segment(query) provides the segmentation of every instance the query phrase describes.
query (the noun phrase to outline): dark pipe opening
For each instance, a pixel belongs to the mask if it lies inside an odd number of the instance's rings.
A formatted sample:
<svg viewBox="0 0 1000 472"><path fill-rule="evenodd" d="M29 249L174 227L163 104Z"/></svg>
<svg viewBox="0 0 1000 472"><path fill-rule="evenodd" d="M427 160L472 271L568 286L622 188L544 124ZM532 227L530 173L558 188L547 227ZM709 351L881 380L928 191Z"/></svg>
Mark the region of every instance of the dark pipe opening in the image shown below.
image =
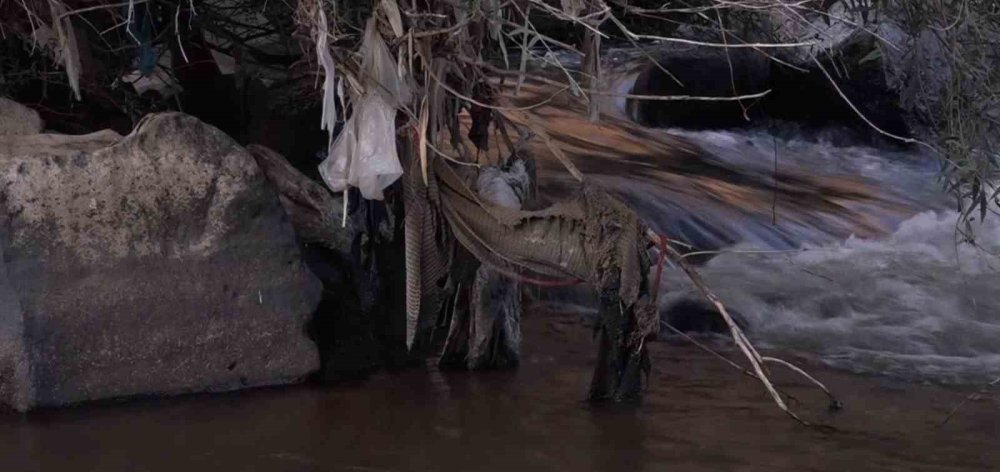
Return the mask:
<svg viewBox="0 0 1000 472"><path fill-rule="evenodd" d="M792 128L805 138L816 138L822 130L840 127L848 139L833 139L834 144L847 141L866 144L901 143L885 137L862 120L818 67L813 65L804 72L779 64L754 51L731 50L727 53L714 51L690 53L661 60L670 75L654 65L647 66L637 77L632 93L640 95L682 95L720 97L755 94L768 90L772 91L764 97L734 101L655 101L628 99L627 108L633 119L647 126L692 129L715 129L761 127ZM898 106L898 96L886 86L881 68L876 64L855 64L848 68L846 59L838 58L835 63L829 59L821 61L824 69L832 76L840 89L866 117L884 131L907 138L911 135L902 111Z"/></svg>

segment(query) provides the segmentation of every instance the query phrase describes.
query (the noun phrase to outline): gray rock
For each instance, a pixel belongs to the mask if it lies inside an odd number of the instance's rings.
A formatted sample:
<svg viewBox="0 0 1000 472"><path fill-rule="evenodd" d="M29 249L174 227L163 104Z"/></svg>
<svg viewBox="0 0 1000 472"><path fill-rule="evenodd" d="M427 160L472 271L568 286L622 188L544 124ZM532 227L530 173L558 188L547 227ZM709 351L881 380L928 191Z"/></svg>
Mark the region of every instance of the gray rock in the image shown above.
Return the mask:
<svg viewBox="0 0 1000 472"><path fill-rule="evenodd" d="M0 402L20 410L107 398L223 390L293 382L318 369L318 354L304 327L320 296L320 284L302 263L292 229L274 191L250 154L222 132L182 113L150 115L124 140L110 131L82 136L42 135L0 137Z"/></svg>
<svg viewBox="0 0 1000 472"><path fill-rule="evenodd" d="M37 134L42 132L44 125L42 120L36 111L6 98L0 97L0 136Z"/></svg>

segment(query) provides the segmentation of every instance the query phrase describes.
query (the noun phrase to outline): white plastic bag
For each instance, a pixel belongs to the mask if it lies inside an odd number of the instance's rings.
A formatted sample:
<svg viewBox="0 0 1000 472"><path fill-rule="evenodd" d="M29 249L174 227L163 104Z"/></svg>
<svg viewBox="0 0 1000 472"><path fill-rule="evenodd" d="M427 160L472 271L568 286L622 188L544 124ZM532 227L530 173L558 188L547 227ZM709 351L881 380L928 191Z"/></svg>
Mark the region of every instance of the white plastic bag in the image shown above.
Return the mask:
<svg viewBox="0 0 1000 472"><path fill-rule="evenodd" d="M362 78L365 88L364 93L368 95L375 93L382 95L391 105L398 106L409 101L409 90L401 79L396 60L382 38L377 28L377 22L374 17L368 21L365 33L365 37L359 49L362 59L362 70L365 74Z"/></svg>
<svg viewBox="0 0 1000 472"><path fill-rule="evenodd" d="M404 173L397 156L395 125L396 108L409 99L408 90L397 74L396 63L377 30L374 19L369 22L361 48L364 85L363 96L354 100L354 112L339 136L330 146L328 157L319 166L320 173L327 185L335 192L344 191L350 186L359 187L363 198L380 200L384 198L383 191Z"/></svg>
<svg viewBox="0 0 1000 472"><path fill-rule="evenodd" d="M376 94L367 95L356 107L354 114L334 143L328 158L320 166L320 172L327 185L334 191L343 191L349 186L358 187L365 199L383 200L383 189L392 184L403 172L396 153L395 136L395 120L396 108L387 103Z"/></svg>

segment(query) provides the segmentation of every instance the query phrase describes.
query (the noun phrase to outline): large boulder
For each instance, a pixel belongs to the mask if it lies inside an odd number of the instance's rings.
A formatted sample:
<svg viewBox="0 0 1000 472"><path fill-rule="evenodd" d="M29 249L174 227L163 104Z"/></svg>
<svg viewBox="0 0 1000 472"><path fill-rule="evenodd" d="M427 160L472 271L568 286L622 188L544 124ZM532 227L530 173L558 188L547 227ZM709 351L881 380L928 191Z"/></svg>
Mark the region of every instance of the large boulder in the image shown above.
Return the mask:
<svg viewBox="0 0 1000 472"><path fill-rule="evenodd" d="M295 237L277 195L250 154L222 132L188 115L170 113L149 116L124 140L110 131L83 136L48 135L8 136L0 140L0 402L21 410L104 398L223 390L292 382L318 369L318 353L304 328L321 295L320 284L302 263Z"/></svg>
<svg viewBox="0 0 1000 472"><path fill-rule="evenodd" d="M27 135L40 133L43 129L44 123L37 112L21 104L6 98L0 96L0 136L17 135Z"/></svg>

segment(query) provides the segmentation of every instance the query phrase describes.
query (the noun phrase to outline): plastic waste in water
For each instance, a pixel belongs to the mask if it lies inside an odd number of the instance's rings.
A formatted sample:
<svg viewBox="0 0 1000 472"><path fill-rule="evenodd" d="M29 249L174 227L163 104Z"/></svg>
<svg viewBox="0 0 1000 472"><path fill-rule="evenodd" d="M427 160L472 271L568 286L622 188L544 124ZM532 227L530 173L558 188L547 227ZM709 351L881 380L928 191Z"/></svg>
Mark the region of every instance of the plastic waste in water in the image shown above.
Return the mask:
<svg viewBox="0 0 1000 472"><path fill-rule="evenodd" d="M362 70L365 74L362 95L354 100L354 112L337 139L331 144L328 156L319 166L320 173L327 185L335 192L343 191L351 186L359 188L364 199L380 200L384 198L383 191L404 173L396 149L395 114L398 107L409 100L409 92L398 74L395 60L378 32L374 21L369 21L360 51L363 58Z"/></svg>

